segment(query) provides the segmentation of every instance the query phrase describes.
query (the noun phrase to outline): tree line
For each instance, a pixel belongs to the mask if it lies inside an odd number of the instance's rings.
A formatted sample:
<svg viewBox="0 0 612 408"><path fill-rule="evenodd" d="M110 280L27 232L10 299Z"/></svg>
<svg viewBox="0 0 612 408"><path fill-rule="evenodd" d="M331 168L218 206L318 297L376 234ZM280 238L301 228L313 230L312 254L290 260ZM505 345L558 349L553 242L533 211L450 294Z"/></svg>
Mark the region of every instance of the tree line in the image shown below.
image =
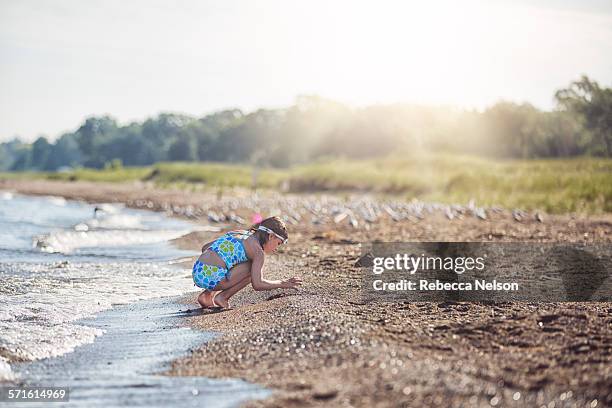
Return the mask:
<svg viewBox="0 0 612 408"><path fill-rule="evenodd" d="M260 166L284 167L328 157L365 158L383 156L399 150L424 149L430 151L465 153L497 158L527 158L569 157L583 155L612 157L612 89L600 85L587 77L583 77L555 93L556 107L553 111L542 111L527 103L500 102L482 111L399 104L352 108L336 102L314 96L299 96L294 105L284 109L262 109L249 113L234 109L218 112L199 118L184 115L164 113L140 123L135 122L122 126L110 116L89 117L76 131L63 134L53 142L42 136L32 143L25 143L17 139L0 144L0 171L36 170L51 171L77 167L101 168L118 163L130 166L147 165L162 161L208 161L248 163Z"/></svg>

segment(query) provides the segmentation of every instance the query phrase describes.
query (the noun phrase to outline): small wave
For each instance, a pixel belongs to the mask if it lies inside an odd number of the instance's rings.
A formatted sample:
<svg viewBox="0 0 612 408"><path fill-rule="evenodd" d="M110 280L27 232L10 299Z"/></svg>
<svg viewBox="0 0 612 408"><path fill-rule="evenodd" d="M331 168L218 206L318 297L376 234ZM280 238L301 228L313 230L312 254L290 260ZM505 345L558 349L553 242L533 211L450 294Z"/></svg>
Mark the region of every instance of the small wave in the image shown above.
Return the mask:
<svg viewBox="0 0 612 408"><path fill-rule="evenodd" d="M14 194L11 192L5 191L7 192L3 192L0 194L0 198L3 200L11 200L14 198Z"/></svg>
<svg viewBox="0 0 612 408"><path fill-rule="evenodd" d="M17 361L39 359L64 354L83 344L90 343L103 332L98 329L80 325L77 320L92 316L117 304L123 304L156 297L180 295L194 288L189 273L168 265L167 259L187 254L173 247L167 242L189 232L192 226L188 223L137 210L129 210L117 205L97 205L98 210L87 204L68 201L55 197L17 197L0 192L3 204L0 216L0 279L0 381L11 379L14 375L10 365Z"/></svg>
<svg viewBox="0 0 612 408"><path fill-rule="evenodd" d="M48 202L57 206L66 206L67 202L65 198L57 196L48 196L44 198L46 198Z"/></svg>
<svg viewBox="0 0 612 408"><path fill-rule="evenodd" d="M12 371L11 367L7 360L4 357L0 356L0 382L6 381L10 381L15 379L15 375Z"/></svg>
<svg viewBox="0 0 612 408"><path fill-rule="evenodd" d="M194 289L188 271L158 263L113 263L101 264L64 262L53 264L0 263L0 272L3 284L0 288L0 349L4 360L0 360L0 380L11 374L9 362L25 360L33 360L56 356L73 351L75 347L93 342L95 338L103 333L100 329L80 325L76 321L96 314L113 306L150 298L179 295Z"/></svg>
<svg viewBox="0 0 612 408"><path fill-rule="evenodd" d="M95 210L96 209L105 213L110 214L115 214L119 212L124 208L123 204L100 203L95 206Z"/></svg>
<svg viewBox="0 0 612 408"><path fill-rule="evenodd" d="M93 342L95 337L103 334L102 330L95 328L72 324L46 324L39 320L22 322L0 322L0 327L3 333L1 340L7 346L12 347L8 351L8 361L29 361L57 356L74 351L75 347Z"/></svg>
<svg viewBox="0 0 612 408"><path fill-rule="evenodd" d="M130 230L98 230L96 231L61 231L45 235L39 236L34 239L34 247L39 249L43 252L52 253L59 253L70 254L75 250L80 248L97 247L117 247L128 245L150 244L168 241L180 237L190 231L152 231Z"/></svg>
<svg viewBox="0 0 612 408"><path fill-rule="evenodd" d="M140 216L124 214L116 214L88 220L78 225L86 224L89 229L145 229Z"/></svg>

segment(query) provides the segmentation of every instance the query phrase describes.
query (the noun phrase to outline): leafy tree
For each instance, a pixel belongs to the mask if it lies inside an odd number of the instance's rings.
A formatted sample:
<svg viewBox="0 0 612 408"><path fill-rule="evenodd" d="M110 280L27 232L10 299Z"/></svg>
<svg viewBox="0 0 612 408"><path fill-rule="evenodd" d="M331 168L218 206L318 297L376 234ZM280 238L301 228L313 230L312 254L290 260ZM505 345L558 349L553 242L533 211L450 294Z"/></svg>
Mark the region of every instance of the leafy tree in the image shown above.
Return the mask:
<svg viewBox="0 0 612 408"><path fill-rule="evenodd" d="M47 168L47 161L50 155L51 150L51 146L45 137L40 137L32 144L31 157L31 166L35 169L42 170Z"/></svg>
<svg viewBox="0 0 612 408"><path fill-rule="evenodd" d="M20 154L21 150L23 149L24 145L19 139L16 138L10 141L0 144L0 170L12 170L15 162Z"/></svg>
<svg viewBox="0 0 612 408"><path fill-rule="evenodd" d="M532 156L530 148L536 138L541 137L539 130L539 111L530 104L523 104L519 105L511 102L500 102L483 112L486 130L490 139L491 153L497 156L521 158L528 158Z"/></svg>
<svg viewBox="0 0 612 408"><path fill-rule="evenodd" d="M591 149L593 154L605 156L609 157L612 156L612 88L601 88L598 83L589 79L587 76L582 76L580 80L573 82L568 88L562 89L556 92L555 97L561 109L564 110L578 113L583 119L585 127L592 133L592 142Z"/></svg>
<svg viewBox="0 0 612 408"><path fill-rule="evenodd" d="M269 166L282 167L308 162L324 156L342 156L362 158L383 156L398 150L406 151L423 150L476 154L485 156L519 158L564 157L586 154L612 156L612 90L584 77L555 93L559 108L552 112L541 111L531 105L500 101L483 112L445 107L396 104L354 108L316 96L299 96L294 105L284 109L262 109L249 113L234 109L219 111L200 118L166 112L142 122L120 126L109 116L87 118L77 130L63 135L53 143L42 137L29 145L16 140L0 144L0 170L56 170L64 166L81 166L101 168L117 159L125 166L146 165L161 161L216 161L248 163L257 167Z"/></svg>
<svg viewBox="0 0 612 408"><path fill-rule="evenodd" d="M90 167L101 168L108 159L113 159L103 155L100 148L112 138L117 130L117 124L115 120L107 116L98 118L94 117L87 118L85 122L77 131L76 139L80 149L84 156L84 165Z"/></svg>
<svg viewBox="0 0 612 408"><path fill-rule="evenodd" d="M170 147L168 153L168 159L171 161L195 161L196 157L196 143L194 139L188 135L182 135L176 138L176 139Z"/></svg>
<svg viewBox="0 0 612 408"><path fill-rule="evenodd" d="M5 171L9 169L13 159L5 146L5 144L0 144L0 171Z"/></svg>
<svg viewBox="0 0 612 408"><path fill-rule="evenodd" d="M16 171L20 171L29 170L32 168L31 161L31 145L20 143L14 146L13 155L14 158L10 170Z"/></svg>
<svg viewBox="0 0 612 408"><path fill-rule="evenodd" d="M51 147L50 153L46 162L45 170L57 170L63 167L73 167L81 164L82 160L82 155L74 134L70 133L66 133L59 138Z"/></svg>

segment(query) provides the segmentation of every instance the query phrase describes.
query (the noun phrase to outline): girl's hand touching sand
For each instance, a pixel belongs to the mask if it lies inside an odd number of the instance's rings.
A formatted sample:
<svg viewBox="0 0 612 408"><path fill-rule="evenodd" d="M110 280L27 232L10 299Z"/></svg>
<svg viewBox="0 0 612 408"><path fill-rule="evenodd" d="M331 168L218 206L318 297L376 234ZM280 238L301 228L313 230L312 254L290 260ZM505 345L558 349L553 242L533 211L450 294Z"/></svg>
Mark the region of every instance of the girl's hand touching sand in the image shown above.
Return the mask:
<svg viewBox="0 0 612 408"><path fill-rule="evenodd" d="M281 283L281 288L285 288L290 289L296 288L301 285L302 281L302 279L298 277L292 277L292 278L285 280L284 279Z"/></svg>

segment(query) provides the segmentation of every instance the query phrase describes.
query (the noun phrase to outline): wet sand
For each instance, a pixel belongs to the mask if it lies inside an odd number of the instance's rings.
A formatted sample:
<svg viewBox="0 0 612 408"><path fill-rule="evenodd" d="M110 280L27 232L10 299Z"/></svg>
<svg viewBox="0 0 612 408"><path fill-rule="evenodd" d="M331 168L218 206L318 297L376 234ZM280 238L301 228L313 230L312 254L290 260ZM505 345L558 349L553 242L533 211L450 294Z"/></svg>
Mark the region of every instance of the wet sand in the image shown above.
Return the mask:
<svg viewBox="0 0 612 408"><path fill-rule="evenodd" d="M290 242L275 255L266 259L265 275L277 280L299 274L305 281L298 291L253 292L249 287L232 298L232 310L211 314L199 314L184 319L190 326L223 333L174 363L167 374L241 378L270 387L276 392L268 399L248 402L246 406L551 406L608 406L612 404L612 302L570 303L518 303L482 304L465 302L365 303L362 296L361 270L355 265L361 254L359 242L424 240L471 241L612 242L612 216L591 217L538 215L499 209L486 209L484 217L469 209L457 208L451 218L442 211L408 212L406 217L394 217L393 211L368 222L363 215L354 225L350 216L332 215L323 218L320 211L300 211L296 203L311 201L314 196L281 197L262 194L254 201L247 192L235 192L243 198L150 189L140 190L131 185L35 182L4 182L0 187L30 194L52 194L95 201L119 201L135 207L163 210L207 224L216 218L221 229L238 226L227 217L219 221L218 213L246 220L254 210L267 215L278 210L302 214L299 222L289 224ZM201 243L211 238L211 233L197 232L177 240L177 244L198 252ZM185 308L196 308L195 295L184 298Z"/></svg>

